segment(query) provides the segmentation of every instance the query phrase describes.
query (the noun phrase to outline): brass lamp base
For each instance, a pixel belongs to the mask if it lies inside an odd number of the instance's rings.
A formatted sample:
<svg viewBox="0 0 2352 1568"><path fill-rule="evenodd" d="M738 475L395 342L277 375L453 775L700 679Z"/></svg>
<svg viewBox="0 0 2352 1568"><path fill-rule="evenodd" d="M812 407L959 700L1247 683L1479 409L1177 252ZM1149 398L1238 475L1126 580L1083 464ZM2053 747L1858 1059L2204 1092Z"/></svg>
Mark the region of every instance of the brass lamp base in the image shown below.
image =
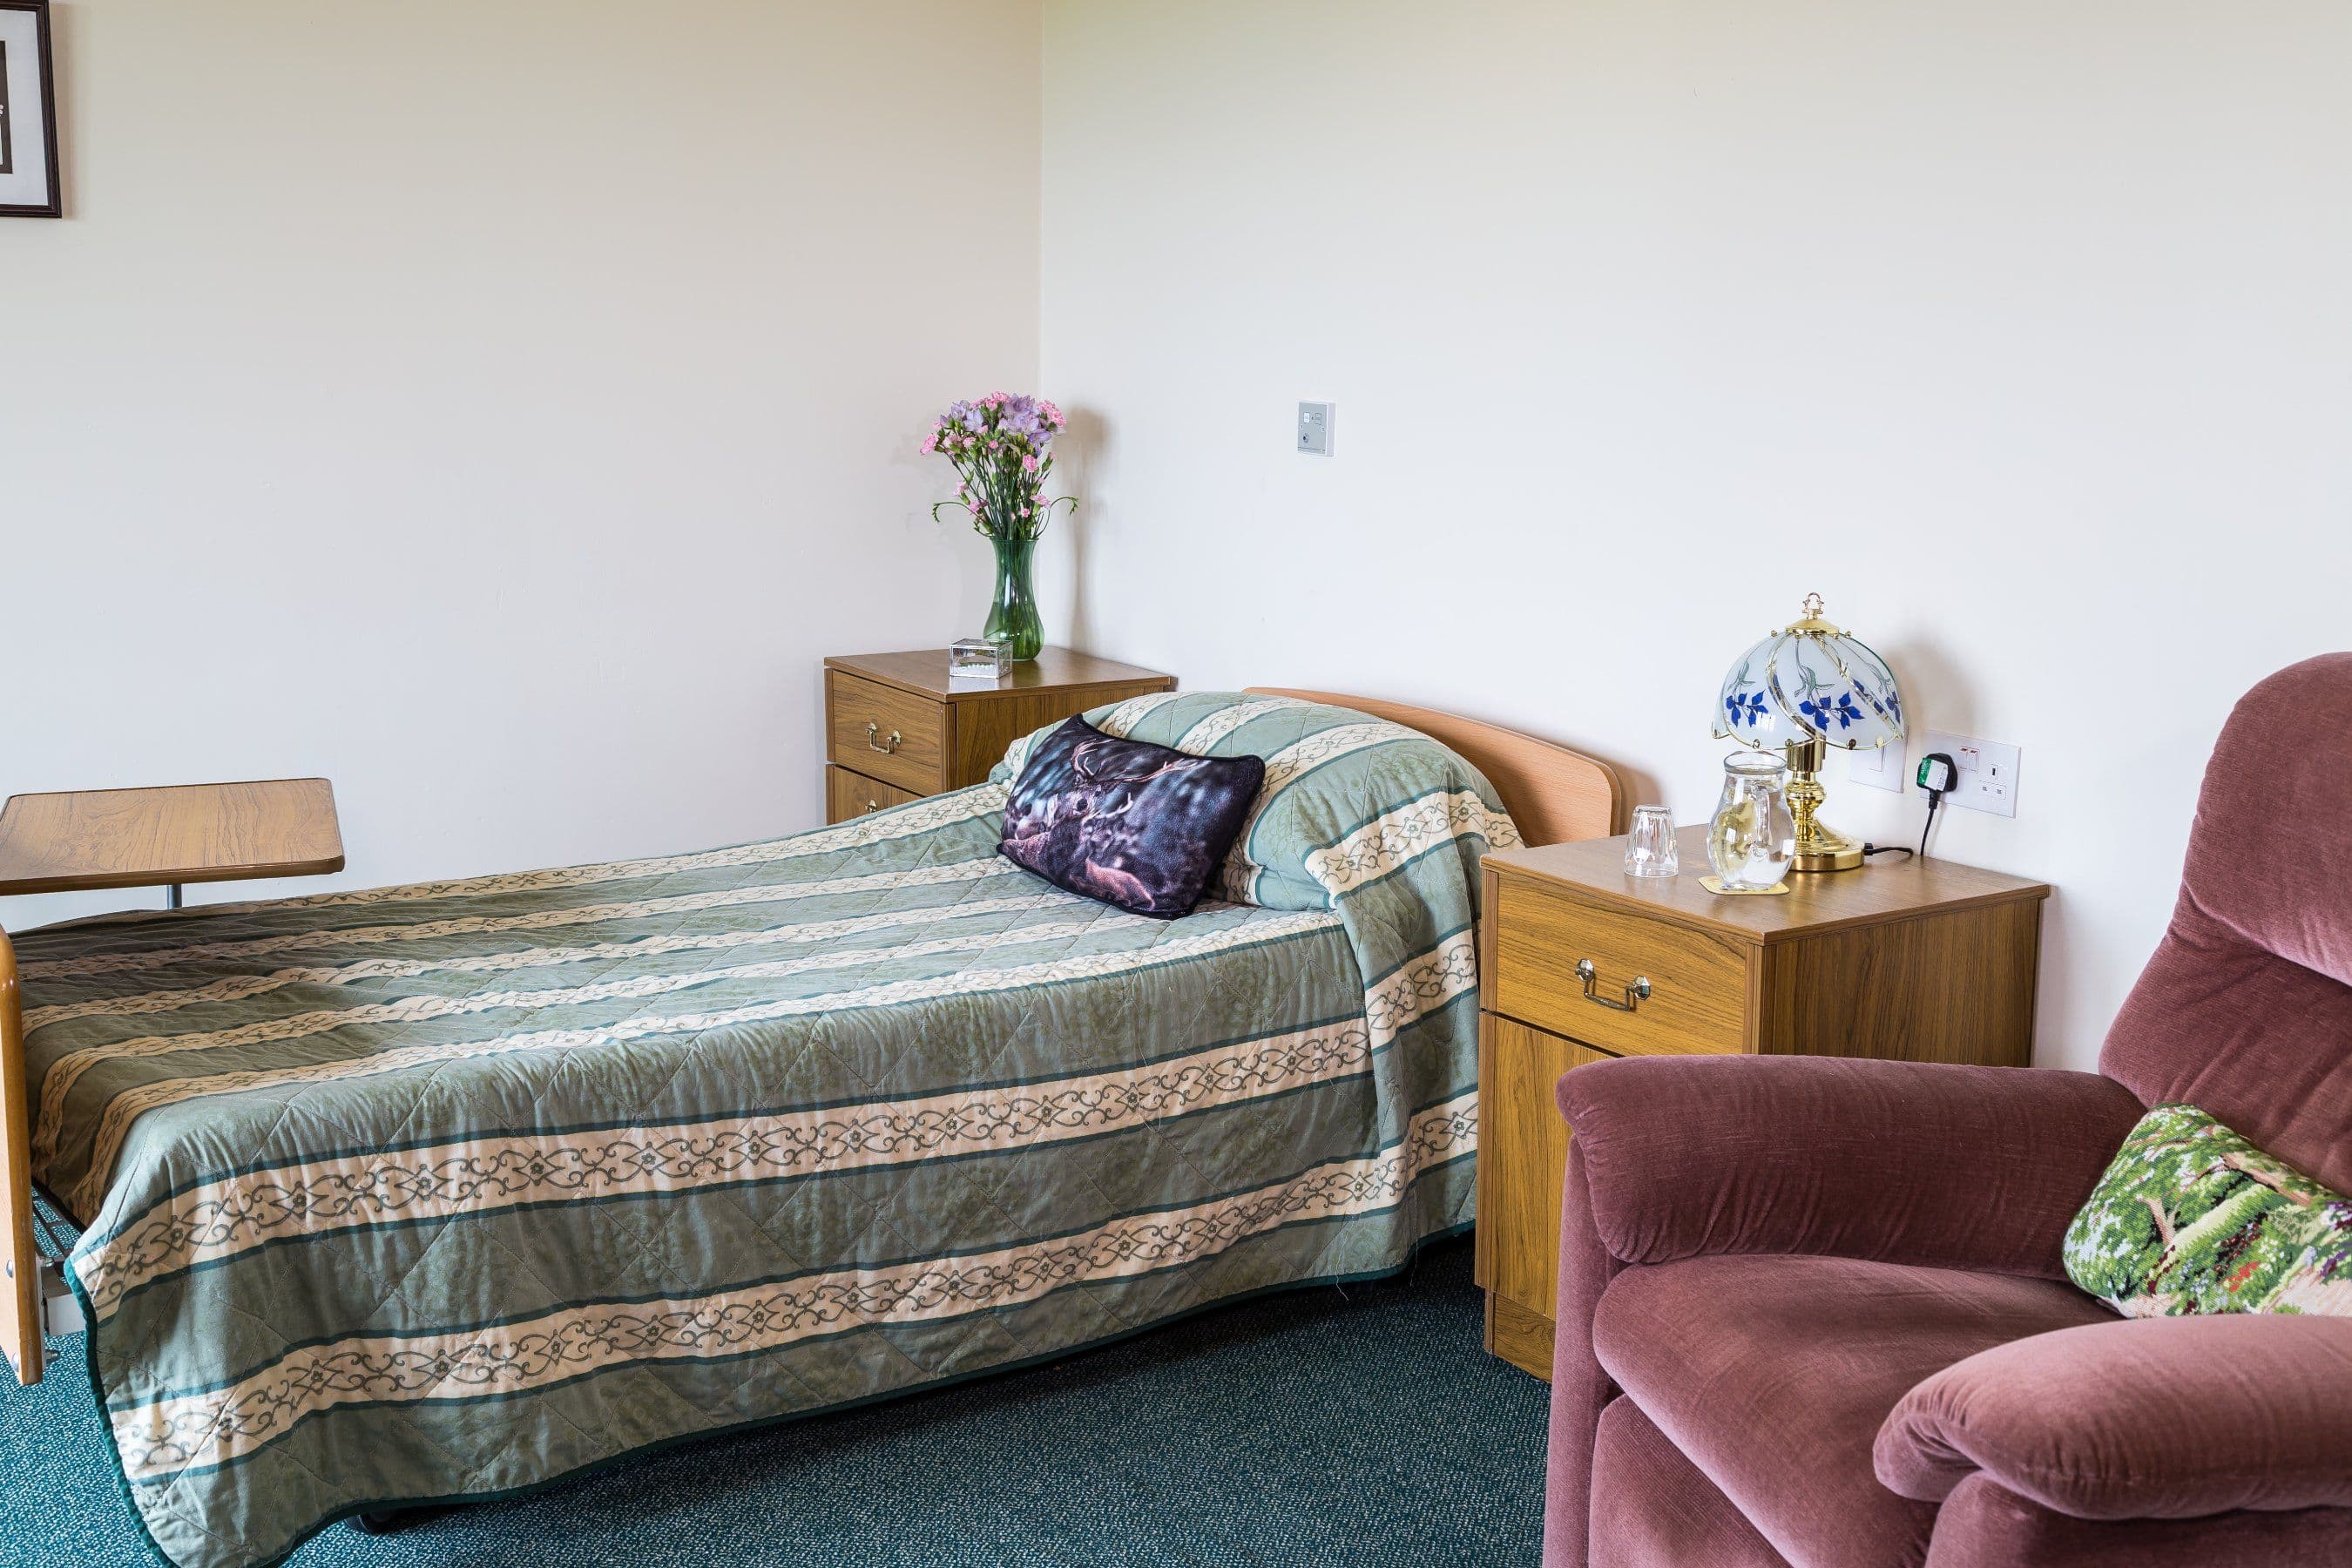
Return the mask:
<svg viewBox="0 0 2352 1568"><path fill-rule="evenodd" d="M1816 814L1827 793L1817 777L1827 752L1825 743L1818 738L1786 742L1784 750L1790 777L1787 794L1795 826L1795 854L1790 869L1805 873L1852 870L1864 865L1863 845L1820 823Z"/></svg>
<svg viewBox="0 0 2352 1568"><path fill-rule="evenodd" d="M1855 869L1864 864L1863 845L1815 822L1811 835L1799 837L1790 869L1799 872L1822 872Z"/></svg>

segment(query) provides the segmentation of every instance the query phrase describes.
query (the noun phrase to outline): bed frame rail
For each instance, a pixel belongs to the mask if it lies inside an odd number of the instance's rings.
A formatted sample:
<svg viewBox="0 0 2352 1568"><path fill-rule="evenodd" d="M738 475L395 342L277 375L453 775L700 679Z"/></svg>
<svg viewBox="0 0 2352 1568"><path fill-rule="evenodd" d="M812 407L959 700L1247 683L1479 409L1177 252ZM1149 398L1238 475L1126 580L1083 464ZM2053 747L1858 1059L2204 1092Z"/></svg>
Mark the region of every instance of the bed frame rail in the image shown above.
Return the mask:
<svg viewBox="0 0 2352 1568"><path fill-rule="evenodd" d="M35 1237L30 1148L30 1097L20 988L15 952L5 931L0 931L0 1348L23 1384L39 1383L44 1373L43 1330L48 1293L47 1272Z"/></svg>

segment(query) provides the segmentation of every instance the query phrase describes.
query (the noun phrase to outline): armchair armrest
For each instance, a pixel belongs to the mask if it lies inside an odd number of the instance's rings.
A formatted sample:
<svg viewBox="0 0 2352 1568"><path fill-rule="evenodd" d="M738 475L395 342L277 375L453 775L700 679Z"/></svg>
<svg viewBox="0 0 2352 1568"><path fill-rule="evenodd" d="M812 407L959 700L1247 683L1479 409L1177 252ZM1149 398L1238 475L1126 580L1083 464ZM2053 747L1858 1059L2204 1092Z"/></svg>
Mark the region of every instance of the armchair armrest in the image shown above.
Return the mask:
<svg viewBox="0 0 2352 1568"><path fill-rule="evenodd" d="M1975 1472L2055 1511L2090 1520L2179 1519L2243 1509L2270 1510L2352 1505L2352 1320L2262 1313L2096 1323L2033 1336L1971 1356L1919 1384L1891 1412L1874 1442L1874 1468L1882 1482L1903 1496L1937 1502Z"/></svg>
<svg viewBox="0 0 2352 1568"><path fill-rule="evenodd" d="M2144 1110L2131 1092L2102 1076L2076 1072L1815 1058L1643 1058L1590 1064L1562 1077L1557 1097L1582 1157L1596 1231L1610 1256L1623 1263L1654 1264L1706 1254L1769 1252L1826 1255L2063 1279L2060 1247L2066 1226Z"/></svg>

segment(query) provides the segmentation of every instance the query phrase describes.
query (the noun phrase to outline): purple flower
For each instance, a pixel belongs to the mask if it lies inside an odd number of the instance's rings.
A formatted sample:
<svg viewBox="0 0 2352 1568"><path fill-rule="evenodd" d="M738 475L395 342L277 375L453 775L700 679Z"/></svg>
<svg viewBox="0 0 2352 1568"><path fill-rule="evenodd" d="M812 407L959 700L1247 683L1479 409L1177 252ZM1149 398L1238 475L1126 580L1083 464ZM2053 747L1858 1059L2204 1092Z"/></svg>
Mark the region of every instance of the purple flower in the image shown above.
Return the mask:
<svg viewBox="0 0 2352 1568"><path fill-rule="evenodd" d="M936 423L924 449L948 457L960 480L956 501L939 504L969 511L978 531L1000 538L1038 538L1055 506L1073 504L1066 496L1047 502L1040 493L1052 462L1047 450L1064 423L1061 410L1043 398L998 391L976 399L955 401Z"/></svg>

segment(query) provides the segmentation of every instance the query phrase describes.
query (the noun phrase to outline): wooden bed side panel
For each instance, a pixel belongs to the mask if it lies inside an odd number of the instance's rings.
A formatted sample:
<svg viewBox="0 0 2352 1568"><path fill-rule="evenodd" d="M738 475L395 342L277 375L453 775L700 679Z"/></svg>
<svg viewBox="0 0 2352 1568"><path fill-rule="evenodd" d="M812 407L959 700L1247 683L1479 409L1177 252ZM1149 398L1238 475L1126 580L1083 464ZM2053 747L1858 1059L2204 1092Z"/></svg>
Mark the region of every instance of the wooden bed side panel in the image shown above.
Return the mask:
<svg viewBox="0 0 2352 1568"><path fill-rule="evenodd" d="M44 1373L40 1305L40 1258L34 1234L30 1140L29 1095L19 981L14 950L4 930L0 931L0 1346L22 1384L39 1383Z"/></svg>
<svg viewBox="0 0 2352 1568"><path fill-rule="evenodd" d="M1538 846L1608 837L1619 831L1623 816L1622 784L1607 763L1533 735L1457 715L1405 704L1328 692L1292 689L1250 688L1250 691L1349 708L1419 730L1459 752L1482 772L1497 791L1528 845Z"/></svg>

